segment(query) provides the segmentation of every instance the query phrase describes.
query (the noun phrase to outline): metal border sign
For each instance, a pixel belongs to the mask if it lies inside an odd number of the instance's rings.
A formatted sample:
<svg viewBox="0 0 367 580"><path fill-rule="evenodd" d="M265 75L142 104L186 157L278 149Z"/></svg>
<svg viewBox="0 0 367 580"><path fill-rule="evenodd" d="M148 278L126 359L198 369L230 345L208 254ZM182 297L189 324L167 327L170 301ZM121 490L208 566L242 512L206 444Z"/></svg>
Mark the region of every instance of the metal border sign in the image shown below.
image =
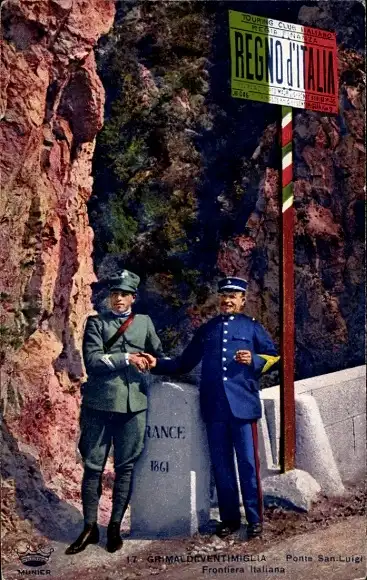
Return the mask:
<svg viewBox="0 0 367 580"><path fill-rule="evenodd" d="M338 113L338 80L336 34L332 32L230 10L229 15L229 24L231 55L231 88L233 97L330 113Z"/></svg>

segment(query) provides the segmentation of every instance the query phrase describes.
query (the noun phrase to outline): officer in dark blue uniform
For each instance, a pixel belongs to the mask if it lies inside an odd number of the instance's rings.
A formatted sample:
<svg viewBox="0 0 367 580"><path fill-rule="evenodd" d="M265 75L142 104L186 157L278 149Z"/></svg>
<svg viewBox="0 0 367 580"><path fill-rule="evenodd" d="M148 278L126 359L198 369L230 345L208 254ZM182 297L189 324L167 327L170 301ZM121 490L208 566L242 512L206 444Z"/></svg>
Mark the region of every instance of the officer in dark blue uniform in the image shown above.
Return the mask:
<svg viewBox="0 0 367 580"><path fill-rule="evenodd" d="M262 498L259 465L257 430L257 421L261 416L261 405L259 395L259 377L279 360L273 341L260 323L242 313L245 304L246 280L236 277L229 277L219 282L220 314L200 327L183 353L174 359L161 359L156 361L152 356L146 355L154 374L178 374L190 372L202 359L200 390L201 412L206 425L211 458L217 491L221 522L217 527L216 534L225 537L240 527L239 494L235 469L234 450L236 453L241 491L247 520L248 537L260 536L262 532Z"/></svg>

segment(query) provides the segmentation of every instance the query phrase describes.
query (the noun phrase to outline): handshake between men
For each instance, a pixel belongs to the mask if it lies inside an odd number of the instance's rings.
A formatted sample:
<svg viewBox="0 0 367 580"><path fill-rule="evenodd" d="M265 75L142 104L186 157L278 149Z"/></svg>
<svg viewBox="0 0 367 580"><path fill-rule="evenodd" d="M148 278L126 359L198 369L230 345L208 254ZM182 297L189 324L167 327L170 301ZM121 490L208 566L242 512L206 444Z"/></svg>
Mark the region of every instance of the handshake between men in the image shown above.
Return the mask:
<svg viewBox="0 0 367 580"><path fill-rule="evenodd" d="M156 359L153 355L143 352L134 354L130 353L128 358L129 364L133 364L140 372L145 372L156 366Z"/></svg>
<svg viewBox="0 0 367 580"><path fill-rule="evenodd" d="M129 353L129 363L134 365L140 372L146 372L155 367L157 362L157 358L148 353L142 352L134 354ZM239 363L247 365L250 365L252 361L251 351L245 350L238 350L235 355L234 360Z"/></svg>

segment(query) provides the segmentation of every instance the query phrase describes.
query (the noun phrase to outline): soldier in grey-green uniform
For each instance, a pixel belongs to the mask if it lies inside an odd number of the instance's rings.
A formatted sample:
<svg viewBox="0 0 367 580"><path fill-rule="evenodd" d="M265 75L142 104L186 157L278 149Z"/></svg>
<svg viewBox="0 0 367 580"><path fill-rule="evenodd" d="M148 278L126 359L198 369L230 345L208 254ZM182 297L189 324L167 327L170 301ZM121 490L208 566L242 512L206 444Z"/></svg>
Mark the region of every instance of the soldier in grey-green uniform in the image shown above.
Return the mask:
<svg viewBox="0 0 367 580"><path fill-rule="evenodd" d="M84 383L80 422L81 430L79 448L84 464L84 474L82 482L82 501L85 526L83 531L76 541L67 548L66 554L75 554L85 549L87 545L99 541L97 522L98 503L102 490L102 474L113 443L115 476L111 517L107 532L107 550L113 552L122 546L120 531L121 522L130 498L133 467L143 448L146 423L147 395L144 371L148 370L148 362L138 353L147 352L159 357L163 357L162 346L149 316L130 313L140 279L135 273L124 270L120 275L107 281L109 291L108 310L87 319L83 342L83 354L88 380ZM116 333L124 323L126 330L117 338ZM112 336L115 340L111 346Z"/></svg>

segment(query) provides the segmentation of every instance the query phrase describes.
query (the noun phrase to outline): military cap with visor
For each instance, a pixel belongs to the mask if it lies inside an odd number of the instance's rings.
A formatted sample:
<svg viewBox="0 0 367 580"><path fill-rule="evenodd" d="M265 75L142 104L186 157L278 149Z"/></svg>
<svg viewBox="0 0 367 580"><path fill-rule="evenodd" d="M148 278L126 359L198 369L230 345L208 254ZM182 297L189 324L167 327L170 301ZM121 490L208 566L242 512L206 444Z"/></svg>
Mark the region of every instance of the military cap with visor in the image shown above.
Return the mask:
<svg viewBox="0 0 367 580"><path fill-rule="evenodd" d="M119 290L135 294L137 291L140 280L139 276L132 272L127 270L123 270L120 274L115 275L107 280L107 286L109 291Z"/></svg>
<svg viewBox="0 0 367 580"><path fill-rule="evenodd" d="M226 277L218 282L218 293L227 292L246 292L248 283L245 279L238 277Z"/></svg>

